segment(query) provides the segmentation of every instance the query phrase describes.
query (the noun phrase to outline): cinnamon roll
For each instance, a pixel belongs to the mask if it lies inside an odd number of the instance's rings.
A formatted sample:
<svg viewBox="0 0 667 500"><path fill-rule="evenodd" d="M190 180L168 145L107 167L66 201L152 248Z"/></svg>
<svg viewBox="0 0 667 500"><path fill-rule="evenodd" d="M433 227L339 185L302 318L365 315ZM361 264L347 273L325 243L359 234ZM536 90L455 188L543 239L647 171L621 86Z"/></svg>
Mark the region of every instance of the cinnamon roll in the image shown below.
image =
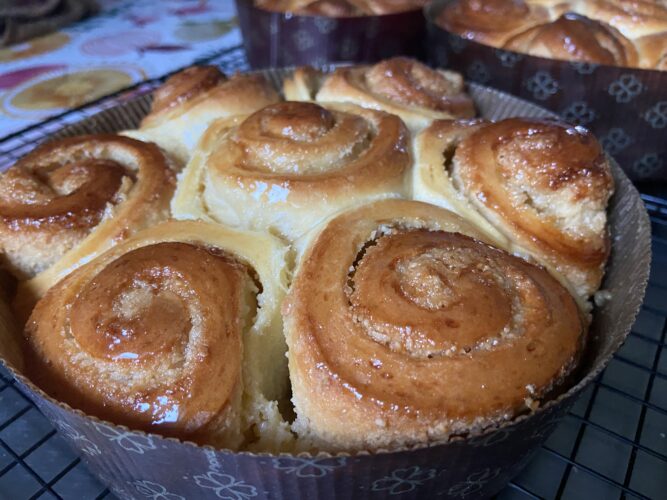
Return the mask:
<svg viewBox="0 0 667 500"><path fill-rule="evenodd" d="M411 163L406 128L398 117L379 111L365 109L349 104L332 104L320 105L303 102L285 102L266 107L244 119L220 120L213 123L202 138L198 148L180 180L172 206L173 215L179 218L205 218L246 229L271 231L289 240L294 240L333 212L371 199L406 195L406 183Z"/></svg>
<svg viewBox="0 0 667 500"><path fill-rule="evenodd" d="M536 56L554 59L581 61L599 64L622 66L638 66L638 60L637 51L634 44L614 28L604 23L598 22L576 14L568 13L555 21L533 27L510 38L505 44L503 48Z"/></svg>
<svg viewBox="0 0 667 500"><path fill-rule="evenodd" d="M444 70L435 70L415 60L403 57L396 57L378 63L372 66L361 66L338 68L333 74L326 76L319 75L311 68L298 68L293 76L285 81L284 90L287 99L302 100L316 100L320 102L348 102L367 108L381 110L397 115L402 118L411 130L417 130L426 126L435 119L474 117L475 113L473 101L466 93L462 76L456 72Z"/></svg>
<svg viewBox="0 0 667 500"><path fill-rule="evenodd" d="M138 230L152 225L168 216L169 206L176 184L175 171L158 147L129 138L111 135L89 135L53 141L37 148L0 176L0 243L2 263L20 279L33 278L21 285L21 289L31 298L42 294L65 274Z"/></svg>
<svg viewBox="0 0 667 500"><path fill-rule="evenodd" d="M229 78L214 66L194 66L172 76L159 88L155 91L150 113L142 121L139 129L122 132L125 135L149 142L155 142L183 164L187 163L199 139L210 123L215 119L248 114L265 106L280 101L279 95L263 76L238 74Z"/></svg>
<svg viewBox="0 0 667 500"><path fill-rule="evenodd" d="M551 19L549 9L543 6L530 4L523 0L456 0L447 4L437 17L436 23L444 29L468 39L481 43L497 47L504 45L509 38L516 34L536 25L547 22Z"/></svg>
<svg viewBox="0 0 667 500"><path fill-rule="evenodd" d="M607 203L613 191L613 182L608 164L601 147L592 134L583 128L546 120L514 118L496 122L439 121L423 131L415 141L414 197L449 208L470 219L512 251L535 259L567 284L585 307L585 300L599 288L610 249L606 212Z"/></svg>
<svg viewBox="0 0 667 500"><path fill-rule="evenodd" d="M286 395L287 380L279 307L286 286L285 247L271 236L241 232L199 221L170 221L140 233L70 274L50 290L36 306L25 327L27 371L30 378L52 396L90 414L135 428L227 448L258 446L269 451L282 448L292 437L278 410L278 399Z"/></svg>
<svg viewBox="0 0 667 500"><path fill-rule="evenodd" d="M296 421L292 427L311 448L333 450L375 449L443 440L458 434L474 433L536 408L542 401L561 388L580 358L586 331L573 298L562 285L541 268L484 243L485 236L459 216L432 205L406 200L383 200L342 213L315 231L300 262L283 309Z"/></svg>
<svg viewBox="0 0 667 500"><path fill-rule="evenodd" d="M579 13L594 19L607 23L615 28L627 37L632 39L667 31L667 4L653 0L585 0L577 3L576 10Z"/></svg>

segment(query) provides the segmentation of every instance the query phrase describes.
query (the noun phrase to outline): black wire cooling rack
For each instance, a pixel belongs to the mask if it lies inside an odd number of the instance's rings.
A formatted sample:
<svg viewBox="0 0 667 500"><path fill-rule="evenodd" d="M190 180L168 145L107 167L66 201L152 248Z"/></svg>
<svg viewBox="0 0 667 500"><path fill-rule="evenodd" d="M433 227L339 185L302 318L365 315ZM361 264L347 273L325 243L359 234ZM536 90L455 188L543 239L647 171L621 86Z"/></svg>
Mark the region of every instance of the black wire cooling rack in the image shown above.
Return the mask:
<svg viewBox="0 0 667 500"><path fill-rule="evenodd" d="M653 260L649 285L642 309L627 341L605 370L588 389L528 466L497 498L505 500L570 498L574 499L667 498L667 287L667 186L642 188L642 196L651 217L653 233ZM94 478L48 422L14 384L10 376L0 366L0 499L103 499L114 500L114 496ZM144 83L53 118L0 140L0 169L11 164L56 130L114 105L127 96L152 90L163 78ZM248 69L241 47L235 47L197 61L218 65L226 72Z"/></svg>

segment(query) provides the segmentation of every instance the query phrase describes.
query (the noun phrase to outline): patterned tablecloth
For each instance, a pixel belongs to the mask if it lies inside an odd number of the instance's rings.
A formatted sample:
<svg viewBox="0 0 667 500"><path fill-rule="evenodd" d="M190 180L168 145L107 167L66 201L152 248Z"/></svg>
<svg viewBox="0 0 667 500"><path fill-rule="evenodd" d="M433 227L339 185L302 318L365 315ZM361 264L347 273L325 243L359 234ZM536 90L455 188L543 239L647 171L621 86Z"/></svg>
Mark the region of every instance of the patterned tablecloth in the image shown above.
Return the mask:
<svg viewBox="0 0 667 500"><path fill-rule="evenodd" d="M241 35L236 23L234 2L226 0L102 0L100 14L54 33L0 50L0 139L50 117L148 79L155 78L241 43Z"/></svg>

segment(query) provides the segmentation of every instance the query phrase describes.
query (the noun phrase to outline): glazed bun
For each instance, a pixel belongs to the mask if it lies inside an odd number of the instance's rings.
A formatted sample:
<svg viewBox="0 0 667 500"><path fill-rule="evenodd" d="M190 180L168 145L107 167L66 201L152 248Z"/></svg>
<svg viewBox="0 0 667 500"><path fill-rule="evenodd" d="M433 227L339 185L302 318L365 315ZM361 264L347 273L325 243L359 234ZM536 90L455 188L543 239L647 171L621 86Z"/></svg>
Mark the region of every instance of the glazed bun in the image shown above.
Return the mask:
<svg viewBox="0 0 667 500"><path fill-rule="evenodd" d="M279 308L286 285L286 248L269 235L249 234L202 222L167 222L140 233L77 270L49 290L35 308L25 327L29 376L50 395L88 413L124 425L229 449L260 447L266 450L286 449L292 439L277 406L288 390Z"/></svg>
<svg viewBox="0 0 667 500"><path fill-rule="evenodd" d="M172 206L176 218L203 218L241 228L271 232L292 241L332 213L367 200L406 195L408 178L411 162L406 128L398 117L379 111L365 109L351 104L318 104L303 102L286 102L269 106L243 119L217 121L207 131L181 178Z"/></svg>
<svg viewBox="0 0 667 500"><path fill-rule="evenodd" d="M416 167L414 171L413 186L415 197L454 210L477 224L497 242L515 252L533 259L545 266L569 287L585 309L585 301L599 288L610 248L606 211L608 201L613 191L613 182L608 163L600 145L591 133L582 128L547 120L514 118L493 122L446 121L436 122L420 134L415 143Z"/></svg>
<svg viewBox="0 0 667 500"><path fill-rule="evenodd" d="M139 129L122 132L123 134L143 141L156 143L175 158L183 165L189 160L199 139L211 122L216 119L248 114L265 106L279 101L280 97L266 79L260 75L235 75L229 78L216 67L210 66L194 66L172 76L160 87L155 91L150 113L142 120Z"/></svg>
<svg viewBox="0 0 667 500"><path fill-rule="evenodd" d="M300 100L315 100L319 102L342 102L351 103L367 108L385 111L399 116L411 130L418 130L426 126L434 119L473 117L475 113L473 100L466 94L462 76L456 72L444 70L435 70L413 59L402 57L398 57L382 61L372 66L359 66L338 68L331 75L324 75L310 68L297 68L291 78L285 79L284 92L287 99Z"/></svg>
<svg viewBox="0 0 667 500"><path fill-rule="evenodd" d="M436 23L446 30L471 40L496 47L501 47L514 35L534 26L549 21L551 17L548 9L538 5L533 6L524 0L456 0L447 4L437 18Z"/></svg>
<svg viewBox="0 0 667 500"><path fill-rule="evenodd" d="M598 64L621 66L638 66L638 60L637 51L634 44L614 28L604 23L598 22L576 14L568 13L555 21L533 27L512 37L504 44L503 48L540 57L555 59L588 62Z"/></svg>
<svg viewBox="0 0 667 500"><path fill-rule="evenodd" d="M479 431L537 407L544 396L557 390L576 365L583 346L585 330L575 302L566 289L543 269L486 244L484 235L457 215L433 205L407 200L382 200L341 214L319 227L307 243L286 302L283 307L294 405L297 416L293 428L311 449L344 450L388 448L447 439L453 435Z"/></svg>

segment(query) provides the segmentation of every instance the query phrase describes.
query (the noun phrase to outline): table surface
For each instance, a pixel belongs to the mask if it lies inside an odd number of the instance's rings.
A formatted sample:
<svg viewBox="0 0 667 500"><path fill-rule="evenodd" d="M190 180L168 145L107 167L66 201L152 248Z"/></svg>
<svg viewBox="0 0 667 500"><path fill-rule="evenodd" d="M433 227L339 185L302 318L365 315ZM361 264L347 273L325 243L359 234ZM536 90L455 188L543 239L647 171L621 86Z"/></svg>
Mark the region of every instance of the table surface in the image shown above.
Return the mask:
<svg viewBox="0 0 667 500"><path fill-rule="evenodd" d="M0 138L16 132L45 119L135 84L144 80L159 77L241 43L241 35L236 22L234 2L230 0L160 0L102 0L99 14L54 33L0 50Z"/></svg>
<svg viewBox="0 0 667 500"><path fill-rule="evenodd" d="M667 352L667 187L644 187L644 200L651 216L653 232L653 259L651 277L644 304L627 342L596 381L592 384L528 466L497 498L505 499L546 498L664 498L667 485ZM0 499L115 499L113 495L95 479L48 422L19 390L5 371L0 368ZM9 95L20 95L3 87L6 52L0 51L0 137L10 135L0 141L0 170L9 165L54 131L114 105L137 92L144 92L155 87L160 80L133 81L134 89L115 94L85 106L83 101L69 107L49 110L42 115L19 118L5 114ZM155 18L164 19L176 30L183 25L199 25L193 32L220 29L219 25L207 29L206 21L215 18L225 22L233 18L232 2L162 1L159 14L148 8L148 1L105 1L105 16L100 20L89 20L90 28L66 30L87 35L73 44L81 49L91 28L114 31L105 23L122 13L124 22L150 27ZM186 53L179 48L162 52L135 48L109 60L121 68L124 62L140 65L147 78L160 76L197 61L206 61L219 66L226 72L248 69L239 41L238 28L233 27L224 34L217 33L217 43L192 43ZM119 50L107 41L91 43L95 50ZM160 25L160 45L174 45ZM68 59L65 49L50 53ZM75 71L80 65L67 65L66 71Z"/></svg>

